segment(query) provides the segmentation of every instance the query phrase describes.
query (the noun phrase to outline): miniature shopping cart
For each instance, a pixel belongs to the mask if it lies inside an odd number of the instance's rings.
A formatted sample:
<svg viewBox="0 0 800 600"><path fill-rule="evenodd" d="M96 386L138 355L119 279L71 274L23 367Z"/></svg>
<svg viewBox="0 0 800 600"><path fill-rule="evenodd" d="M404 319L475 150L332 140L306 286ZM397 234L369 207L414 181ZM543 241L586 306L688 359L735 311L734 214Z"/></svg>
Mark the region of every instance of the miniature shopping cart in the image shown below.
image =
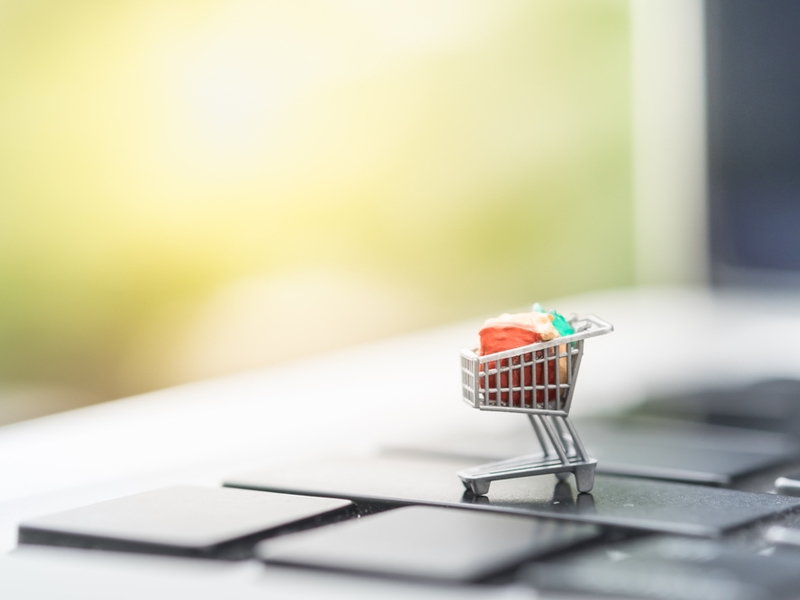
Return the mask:
<svg viewBox="0 0 800 600"><path fill-rule="evenodd" d="M588 456L574 426L568 416L586 339L613 332L612 325L593 315L569 318L575 333L548 341L479 357L474 350L462 350L461 357L463 400L478 410L526 413L542 449L542 453L510 459L463 470L458 473L465 487L475 495L487 494L492 481L550 473L555 473L562 481L574 473L578 492L590 492L593 486L596 461Z"/></svg>

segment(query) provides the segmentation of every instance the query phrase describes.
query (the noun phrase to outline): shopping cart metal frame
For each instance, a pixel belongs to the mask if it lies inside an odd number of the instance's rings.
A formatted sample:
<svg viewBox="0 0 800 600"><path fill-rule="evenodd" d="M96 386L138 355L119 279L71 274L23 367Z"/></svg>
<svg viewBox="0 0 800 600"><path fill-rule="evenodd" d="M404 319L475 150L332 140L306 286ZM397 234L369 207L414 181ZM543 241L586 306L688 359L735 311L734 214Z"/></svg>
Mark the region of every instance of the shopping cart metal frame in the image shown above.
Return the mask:
<svg viewBox="0 0 800 600"><path fill-rule="evenodd" d="M461 351L462 390L464 402L479 410L503 412L516 412L526 414L542 449L542 453L505 460L462 470L458 474L465 487L476 496L487 494L492 481L552 473L562 480L568 479L570 472L574 474L578 492L589 492L593 488L596 460L588 455L569 416L576 380L583 355L585 339L613 332L613 325L592 314L583 316L573 316L568 319L575 330L574 334L494 354L479 356L476 350L465 349Z"/></svg>

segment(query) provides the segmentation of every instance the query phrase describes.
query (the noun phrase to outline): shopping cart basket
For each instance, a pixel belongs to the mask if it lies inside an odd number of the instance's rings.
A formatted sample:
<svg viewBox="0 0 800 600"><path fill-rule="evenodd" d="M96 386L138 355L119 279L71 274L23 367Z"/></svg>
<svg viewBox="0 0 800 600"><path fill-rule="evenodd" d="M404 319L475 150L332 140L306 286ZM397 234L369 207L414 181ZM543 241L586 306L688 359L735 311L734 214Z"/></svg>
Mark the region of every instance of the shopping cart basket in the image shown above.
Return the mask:
<svg viewBox="0 0 800 600"><path fill-rule="evenodd" d="M588 456L575 428L568 416L583 352L585 339L613 332L612 325L593 315L569 318L575 334L480 357L475 350L461 350L462 389L464 401L478 410L526 413L542 449L542 453L510 459L463 470L458 473L465 487L475 495L487 494L492 481L550 473L555 473L562 481L574 473L578 492L590 492L593 486L596 461Z"/></svg>

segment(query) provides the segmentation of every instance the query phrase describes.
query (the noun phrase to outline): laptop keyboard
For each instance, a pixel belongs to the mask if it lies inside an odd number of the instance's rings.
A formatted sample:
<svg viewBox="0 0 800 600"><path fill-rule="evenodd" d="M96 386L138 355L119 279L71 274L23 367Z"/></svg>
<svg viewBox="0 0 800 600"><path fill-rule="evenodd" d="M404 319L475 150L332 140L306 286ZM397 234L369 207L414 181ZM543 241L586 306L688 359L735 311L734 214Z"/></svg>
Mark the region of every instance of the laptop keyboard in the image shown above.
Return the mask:
<svg viewBox="0 0 800 600"><path fill-rule="evenodd" d="M638 530L706 536L715 536L754 521L800 507L800 498L781 496L637 478L597 475L592 494L577 494L572 480L561 482L553 475L495 481L488 496L475 496L465 491L455 472L471 463L449 459L389 455L375 458L335 459L254 472L227 481L226 485L252 489L324 496L393 504L420 504L540 517L552 517L605 525L619 525Z"/></svg>
<svg viewBox="0 0 800 600"><path fill-rule="evenodd" d="M455 472L477 464L537 452L534 435L526 430L503 437L452 438L392 444L377 455L332 457L230 475L221 487L171 487L25 521L19 528L19 548L52 546L88 549L101 554L176 555L218 561L236 561L287 574L332 573L358 581L415 582L425 588L430 585L520 593L520 589L573 597L696 598L790 598L800 595L800 537L800 497L775 493L775 479L797 474L800 461L800 382L776 381L736 390L716 390L674 398L651 400L624 415L575 421L588 449L600 462L593 492L578 495L572 478L562 481L551 475L494 482L486 497L466 492ZM754 398L766 409L753 411Z"/></svg>
<svg viewBox="0 0 800 600"><path fill-rule="evenodd" d="M800 458L800 443L793 437L779 433L756 431L654 418L620 415L614 417L573 419L589 454L598 460L597 473L632 476L714 485L729 486L747 476ZM480 462L489 462L537 452L536 442L529 429L521 428L515 435L449 438L393 444L389 449L400 453L460 457Z"/></svg>

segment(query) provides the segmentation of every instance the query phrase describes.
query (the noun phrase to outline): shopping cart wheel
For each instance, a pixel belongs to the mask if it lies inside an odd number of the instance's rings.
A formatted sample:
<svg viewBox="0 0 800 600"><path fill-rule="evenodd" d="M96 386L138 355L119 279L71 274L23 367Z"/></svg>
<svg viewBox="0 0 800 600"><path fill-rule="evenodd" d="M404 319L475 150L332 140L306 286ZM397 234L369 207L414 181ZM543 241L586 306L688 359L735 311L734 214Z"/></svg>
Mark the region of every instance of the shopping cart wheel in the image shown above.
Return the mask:
<svg viewBox="0 0 800 600"><path fill-rule="evenodd" d="M575 475L577 491L581 493L590 492L593 487L595 472L595 464L590 464L588 465L584 465L576 466L574 471Z"/></svg>
<svg viewBox="0 0 800 600"><path fill-rule="evenodd" d="M571 472L558 472L555 474L559 481L564 482L568 480L570 476Z"/></svg>
<svg viewBox="0 0 800 600"><path fill-rule="evenodd" d="M466 489L476 496L479 496L487 494L489 490L491 482L486 480L473 480L469 481L465 481L463 482Z"/></svg>

